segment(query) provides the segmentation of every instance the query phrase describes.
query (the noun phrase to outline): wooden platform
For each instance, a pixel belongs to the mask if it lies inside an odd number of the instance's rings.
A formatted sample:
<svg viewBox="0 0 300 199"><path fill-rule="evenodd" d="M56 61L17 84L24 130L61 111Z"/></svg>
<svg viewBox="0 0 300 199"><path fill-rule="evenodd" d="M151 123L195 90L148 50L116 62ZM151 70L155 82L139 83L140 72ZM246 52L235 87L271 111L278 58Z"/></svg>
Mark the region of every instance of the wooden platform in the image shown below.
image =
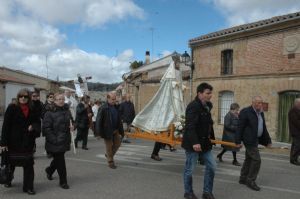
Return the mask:
<svg viewBox="0 0 300 199"><path fill-rule="evenodd" d="M136 127L134 132L125 132L125 133L129 138L142 139L149 140L157 142L159 142L171 145L172 146L179 145L180 147L182 140L182 138L176 138L174 135L175 127L172 125L171 125L169 130L168 131L158 132L150 132L142 131L141 129L137 128ZM236 144L231 142L226 142L219 140L212 140L211 138L211 143L218 144L220 144L232 147L236 147Z"/></svg>

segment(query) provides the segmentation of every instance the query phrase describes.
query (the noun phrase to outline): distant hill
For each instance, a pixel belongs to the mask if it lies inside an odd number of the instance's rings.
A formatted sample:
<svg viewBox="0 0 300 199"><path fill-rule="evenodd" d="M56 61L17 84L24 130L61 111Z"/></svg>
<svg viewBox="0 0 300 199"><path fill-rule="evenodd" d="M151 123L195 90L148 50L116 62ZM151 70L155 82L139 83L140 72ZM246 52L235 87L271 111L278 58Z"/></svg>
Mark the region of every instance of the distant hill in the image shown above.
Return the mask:
<svg viewBox="0 0 300 199"><path fill-rule="evenodd" d="M103 92L115 90L121 83L114 83L110 84L100 83L88 82L88 87L89 91L101 91ZM64 82L62 81L59 83L63 86L64 86L75 89L74 83L69 81L68 82Z"/></svg>

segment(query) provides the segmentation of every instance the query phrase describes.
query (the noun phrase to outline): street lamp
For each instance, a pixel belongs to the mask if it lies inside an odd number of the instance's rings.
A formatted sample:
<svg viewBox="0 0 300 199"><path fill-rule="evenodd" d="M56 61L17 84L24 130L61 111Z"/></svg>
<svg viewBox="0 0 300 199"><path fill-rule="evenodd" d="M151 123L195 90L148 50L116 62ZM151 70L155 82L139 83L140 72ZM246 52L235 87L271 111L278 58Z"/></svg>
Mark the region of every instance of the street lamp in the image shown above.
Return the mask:
<svg viewBox="0 0 300 199"><path fill-rule="evenodd" d="M181 56L182 61L186 66L190 60L190 56L187 52L186 50Z"/></svg>
<svg viewBox="0 0 300 199"><path fill-rule="evenodd" d="M190 67L190 80L189 78L190 82L189 81L190 85L190 101L192 101L192 82L193 76L194 64L192 59L191 61L191 58L189 54L188 54L186 50L181 56L181 60L186 66Z"/></svg>

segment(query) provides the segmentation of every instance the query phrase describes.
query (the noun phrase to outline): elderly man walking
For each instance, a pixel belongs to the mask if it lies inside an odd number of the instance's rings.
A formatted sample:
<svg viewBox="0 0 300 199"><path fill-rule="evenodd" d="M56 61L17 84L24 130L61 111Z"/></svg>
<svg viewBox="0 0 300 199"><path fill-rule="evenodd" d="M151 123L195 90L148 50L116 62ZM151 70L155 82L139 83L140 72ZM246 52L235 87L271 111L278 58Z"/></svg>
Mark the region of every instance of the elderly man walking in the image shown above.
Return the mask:
<svg viewBox="0 0 300 199"><path fill-rule="evenodd" d="M294 105L291 109L288 114L289 128L289 132L292 139L292 144L290 154L290 163L295 165L300 166L300 161L299 163L298 158L300 154L300 98L296 98L295 101Z"/></svg>
<svg viewBox="0 0 300 199"><path fill-rule="evenodd" d="M95 128L96 134L96 135L100 135L104 140L106 147L106 154L105 154L108 162L108 166L113 169L117 169L116 168L114 161L114 156L116 153L121 144L121 136L123 139L124 135L124 132L118 109L115 104L116 100L116 96L115 92L110 92L107 96L107 102L102 106L100 111L98 111Z"/></svg>
<svg viewBox="0 0 300 199"><path fill-rule="evenodd" d="M241 171L239 183L247 185L251 190L259 191L260 187L256 183L255 181L259 172L261 163L261 159L258 147L258 144L265 145L263 146L271 147L271 140L266 126L264 114L262 109L263 107L263 99L259 96L255 96L252 100L252 105L241 110L239 117L239 121L237 133L236 138L236 144L241 147L241 141L245 146L246 150L245 155L245 159Z"/></svg>

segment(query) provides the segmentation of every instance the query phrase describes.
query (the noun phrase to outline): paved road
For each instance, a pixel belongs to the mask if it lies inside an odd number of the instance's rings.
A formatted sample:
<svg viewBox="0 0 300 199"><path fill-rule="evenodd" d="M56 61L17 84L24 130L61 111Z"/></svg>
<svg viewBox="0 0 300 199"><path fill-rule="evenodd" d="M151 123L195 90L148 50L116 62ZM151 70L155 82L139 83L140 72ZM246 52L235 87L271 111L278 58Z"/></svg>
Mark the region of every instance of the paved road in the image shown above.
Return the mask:
<svg viewBox="0 0 300 199"><path fill-rule="evenodd" d="M78 198L83 199L87 198L108 199L177 199L183 198L183 190L182 175L184 160L184 151L179 149L175 152L162 150L160 154L164 161L158 162L149 158L153 148L153 142L138 140L132 140L132 144L123 144L116 156L117 169L113 170L107 167L104 155L104 147L103 140L97 140L89 136L89 144L90 150L86 151L79 149L76 155L70 152L66 154L69 184L72 189L64 190L58 187L58 178L56 173L53 181L47 181L44 170L50 161L44 154L43 145L43 137L38 140L35 164L35 187L37 194L32 196L22 193L22 168L17 168L12 188L0 187L0 199L12 198L16 199L21 198L41 198L45 199L56 198ZM217 199L280 199L284 198L293 199L300 199L300 167L295 166L288 164L288 153L278 154L262 151L262 168L257 182L263 189L259 192L253 191L244 186L237 183L239 174L240 167L231 165L232 158L230 153L224 155L225 163L218 163L218 167L215 180L214 194ZM199 165L196 170L194 181L194 189L196 194L200 199L203 183L203 166ZM237 155L240 161L244 159L243 151ZM214 150L215 155L221 149L217 146Z"/></svg>

